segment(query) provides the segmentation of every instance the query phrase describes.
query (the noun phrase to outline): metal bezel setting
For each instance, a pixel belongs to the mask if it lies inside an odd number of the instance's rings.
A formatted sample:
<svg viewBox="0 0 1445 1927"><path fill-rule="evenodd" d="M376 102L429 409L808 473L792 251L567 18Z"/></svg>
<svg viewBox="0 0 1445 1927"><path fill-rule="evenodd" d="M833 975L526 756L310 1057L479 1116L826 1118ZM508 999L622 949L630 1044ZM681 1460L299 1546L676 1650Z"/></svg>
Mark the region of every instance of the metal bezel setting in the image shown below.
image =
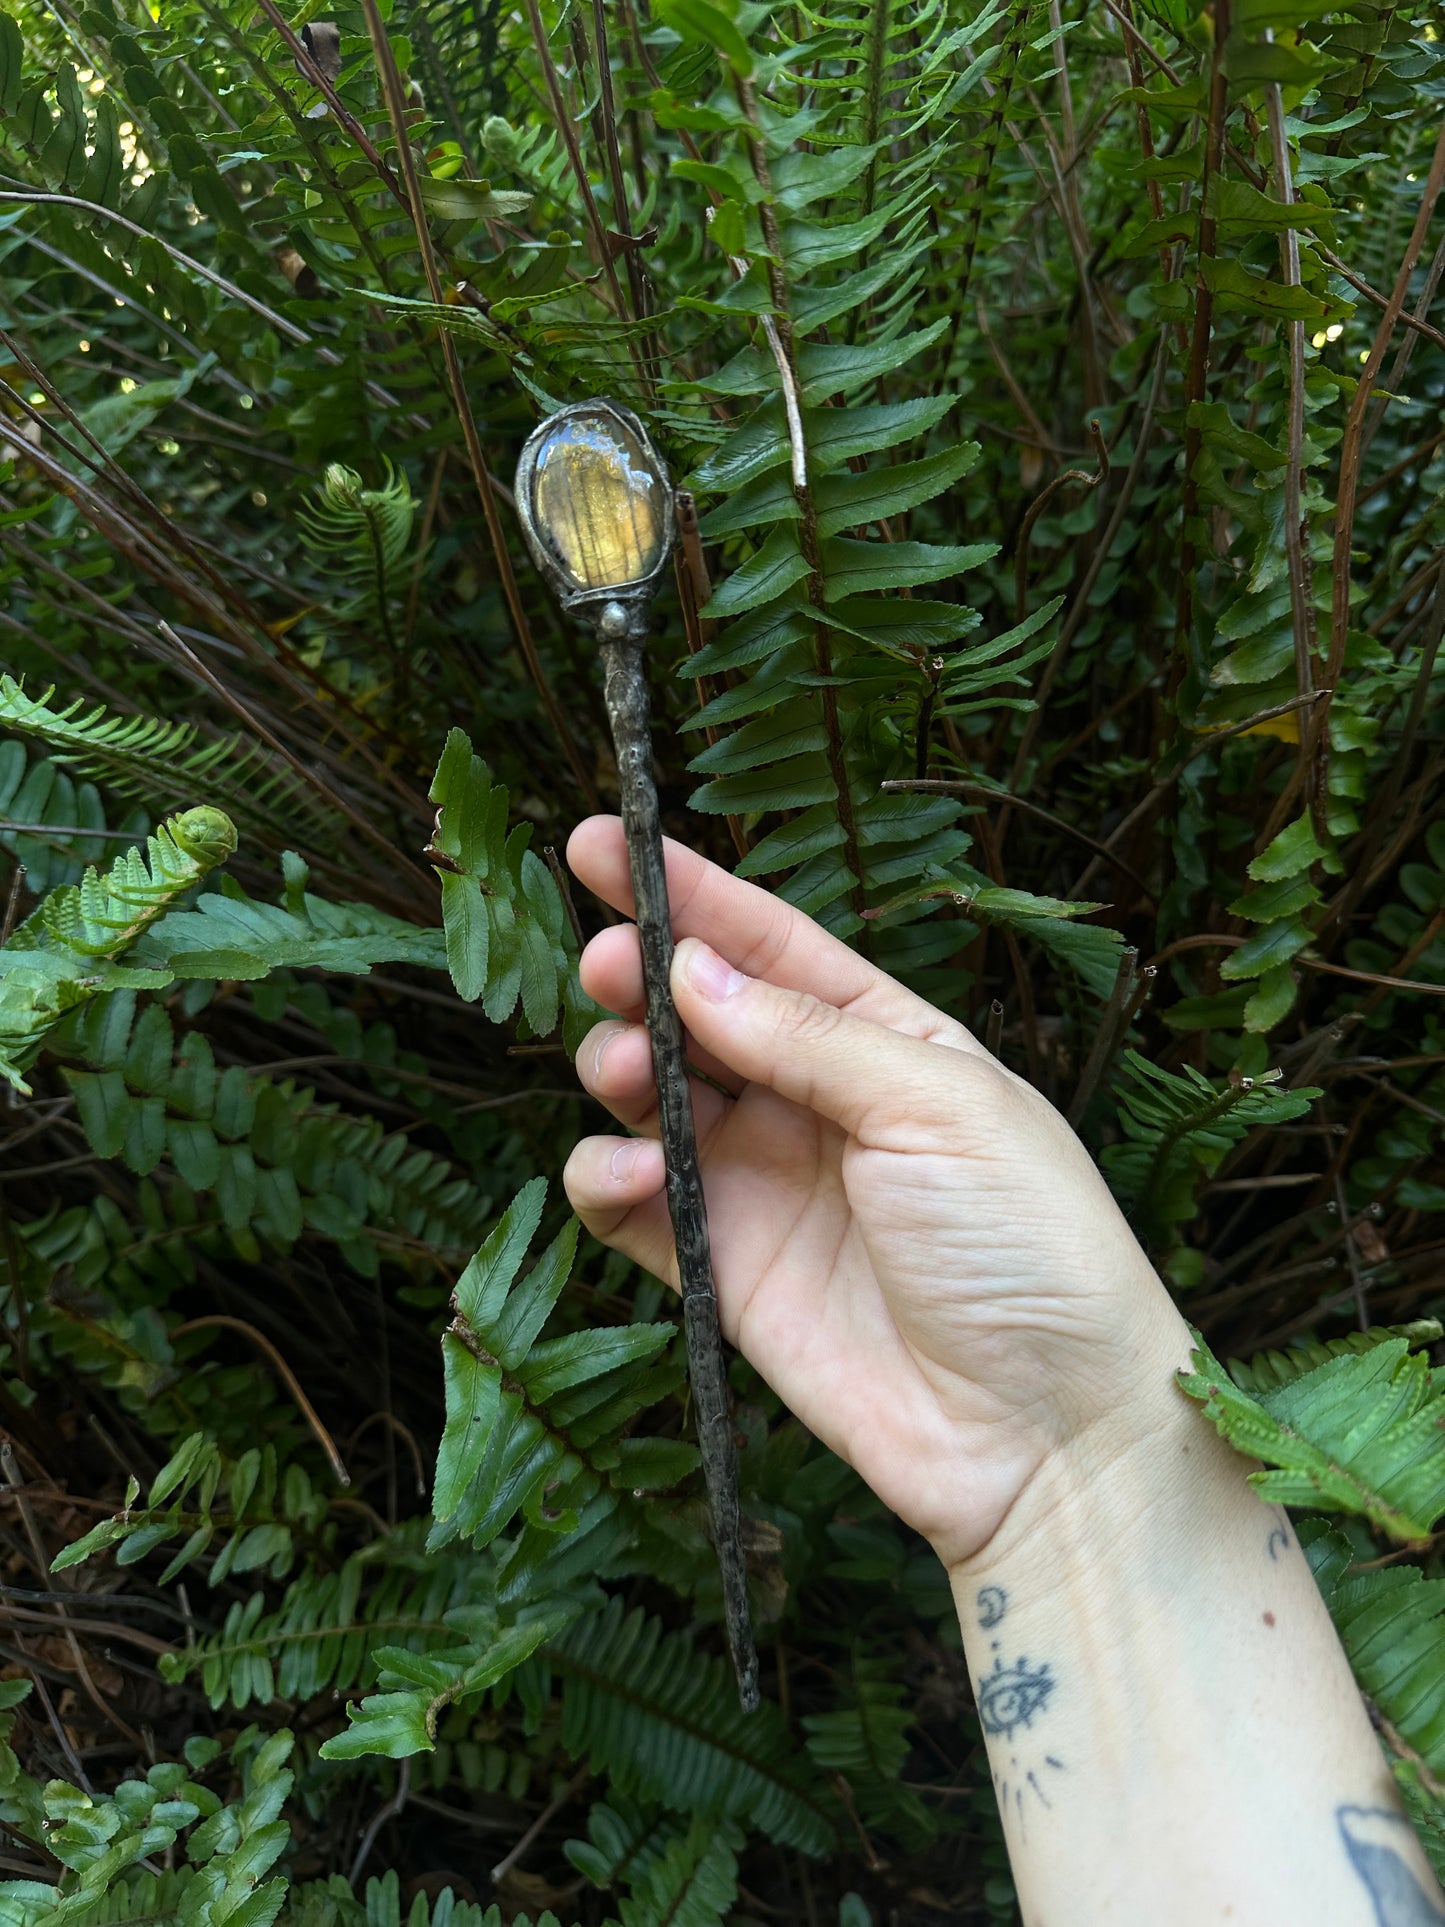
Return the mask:
<svg viewBox="0 0 1445 1927"><path fill-rule="evenodd" d="M516 477L516 508L522 532L533 561L567 614L600 634L617 636L621 624L609 609L623 611L628 631L645 627L646 614L676 542L676 523L672 487L668 469L639 418L626 407L600 397L567 405L542 421L528 438L520 454ZM660 521L661 544L655 564L646 575L622 583L592 587L577 587L536 525L534 510L536 463L539 450L553 431L573 418L607 416L636 441L661 484Z"/></svg>

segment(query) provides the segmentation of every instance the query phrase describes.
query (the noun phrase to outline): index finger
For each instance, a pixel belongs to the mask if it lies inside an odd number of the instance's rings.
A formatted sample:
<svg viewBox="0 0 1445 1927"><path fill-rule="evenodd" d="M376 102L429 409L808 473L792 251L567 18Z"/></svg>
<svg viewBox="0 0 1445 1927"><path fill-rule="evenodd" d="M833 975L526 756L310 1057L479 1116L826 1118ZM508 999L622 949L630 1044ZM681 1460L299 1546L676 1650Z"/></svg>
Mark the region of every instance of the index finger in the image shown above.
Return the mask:
<svg viewBox="0 0 1445 1927"><path fill-rule="evenodd" d="M806 991L839 1009L915 1038L975 1052L984 1049L964 1026L947 1017L780 898L728 872L678 842L665 837L666 875L675 938L698 937L745 973L784 988ZM620 818L594 815L577 826L567 843L568 864L582 883L620 912L635 914L625 838Z"/></svg>

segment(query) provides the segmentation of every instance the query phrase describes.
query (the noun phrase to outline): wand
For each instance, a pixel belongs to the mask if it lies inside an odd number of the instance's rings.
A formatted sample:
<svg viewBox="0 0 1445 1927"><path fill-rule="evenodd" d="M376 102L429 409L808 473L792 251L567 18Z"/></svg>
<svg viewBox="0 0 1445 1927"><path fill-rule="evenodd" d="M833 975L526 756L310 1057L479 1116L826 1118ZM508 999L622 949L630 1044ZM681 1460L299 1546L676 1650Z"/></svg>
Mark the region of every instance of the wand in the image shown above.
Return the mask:
<svg viewBox="0 0 1445 1927"><path fill-rule="evenodd" d="M594 400L565 407L542 423L522 448L515 496L523 533L538 569L557 593L566 613L592 631L603 655L605 697L615 749L644 975L647 1021L659 1104L659 1122L683 1303L685 1336L701 1457L722 1584L727 1639L745 1711L758 1706L757 1663L750 1622L729 1403L682 1030L669 987L673 945L658 799L654 781L644 652L651 604L675 538L671 481L638 418L616 403Z"/></svg>

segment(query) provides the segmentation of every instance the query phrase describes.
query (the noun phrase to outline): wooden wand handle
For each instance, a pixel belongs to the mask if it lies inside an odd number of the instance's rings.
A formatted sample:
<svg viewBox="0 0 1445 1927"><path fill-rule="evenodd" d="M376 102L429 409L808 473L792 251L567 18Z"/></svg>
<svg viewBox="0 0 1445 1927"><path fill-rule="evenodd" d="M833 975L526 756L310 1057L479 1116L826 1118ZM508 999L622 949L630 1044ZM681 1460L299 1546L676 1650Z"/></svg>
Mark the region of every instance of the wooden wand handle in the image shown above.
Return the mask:
<svg viewBox="0 0 1445 1927"><path fill-rule="evenodd" d="M725 1359L718 1319L705 1206L681 1024L669 989L673 947L659 808L653 774L648 695L642 660L642 637L635 632L602 642L606 700L614 741L646 991L646 1016L659 1101L659 1121L683 1302L685 1335L700 1451L722 1584L726 1632L743 1708L752 1712L759 1703L757 1661L750 1620Z"/></svg>

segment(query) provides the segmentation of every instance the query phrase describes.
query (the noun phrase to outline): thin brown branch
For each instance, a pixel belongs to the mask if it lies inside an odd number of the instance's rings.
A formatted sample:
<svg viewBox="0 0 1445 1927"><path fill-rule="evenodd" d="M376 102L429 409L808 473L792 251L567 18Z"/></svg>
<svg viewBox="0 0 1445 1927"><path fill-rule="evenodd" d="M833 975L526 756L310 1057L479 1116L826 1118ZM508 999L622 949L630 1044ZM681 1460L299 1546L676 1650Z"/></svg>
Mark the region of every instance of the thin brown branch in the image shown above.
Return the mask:
<svg viewBox="0 0 1445 1927"><path fill-rule="evenodd" d="M1213 324L1213 293L1205 269L1216 253L1216 218L1210 206L1214 182L1222 177L1229 99L1224 55L1230 32L1230 0L1216 0L1212 25L1210 73L1198 217L1195 300L1185 399L1182 526L1176 608L1176 677L1182 673L1182 641L1189 627L1196 558L1195 532L1198 513L1198 484L1196 470L1202 444L1201 430L1189 417L1194 406L1204 400L1207 390Z"/></svg>
<svg viewBox="0 0 1445 1927"><path fill-rule="evenodd" d="M1297 695L1302 702L1313 694L1315 641L1312 574L1302 508L1306 402L1304 320L1297 316L1284 322L1289 358L1288 428L1284 488L1284 539L1290 596ZM1282 204L1294 205L1292 171L1281 86L1273 81L1264 87L1276 193ZM1302 287L1298 230L1282 227L1279 240L1282 279L1288 288ZM1300 759L1307 756L1305 732L1300 732ZM1316 820L1316 835L1323 829L1322 820Z"/></svg>
<svg viewBox="0 0 1445 1927"><path fill-rule="evenodd" d="M1390 298L1370 284L1329 248L1320 243L1307 229L1306 234L1322 259L1353 288L1380 310L1389 310ZM1398 323L1415 332L1439 347L1445 347L1445 333L1409 311L1401 311L1397 318Z"/></svg>
<svg viewBox="0 0 1445 1927"><path fill-rule="evenodd" d="M620 316L627 311L613 261L613 251L600 216L569 108L564 96L537 0L526 0L526 12L549 98L556 127L562 138L572 172L578 188L599 264L605 274L615 312ZM619 221L626 218L625 199L618 213Z"/></svg>
<svg viewBox="0 0 1445 1927"><path fill-rule="evenodd" d="M1090 849L1135 885L1150 904L1155 903L1154 893L1141 875L1130 865L1121 859L1105 844L1077 825L1022 796L974 778L930 779L886 779L880 786L884 792L907 791L942 794L955 793L974 794L1021 811Z"/></svg>
<svg viewBox="0 0 1445 1927"><path fill-rule="evenodd" d="M1333 551L1330 644L1324 680L1328 687L1310 722L1309 745L1315 791L1323 798L1327 781L1327 731L1333 690L1343 669L1349 626L1353 527L1365 420L1375 382L1404 307L1410 283L1445 177L1445 126L1442 122L1435 146L1430 169L1396 281L1359 377L1342 436Z"/></svg>
<svg viewBox="0 0 1445 1927"><path fill-rule="evenodd" d="M1161 801L1174 788L1185 769L1200 755L1224 742L1292 712L1312 706L1320 700L1323 692L1316 690L1305 698L1295 697L1231 724L1208 730L1188 750L1171 773L1155 783L1142 799L1129 810L1104 841L1103 850L1112 858L1113 851L1135 825L1152 815ZM1067 894L1071 897L1081 896L1087 888L1096 866L1092 862Z"/></svg>
<svg viewBox="0 0 1445 1927"><path fill-rule="evenodd" d="M264 1353L281 1378L330 1462L339 1484L345 1487L351 1485L351 1477L331 1436L286 1360L268 1337L247 1321L227 1314L208 1314L184 1322L172 1329L169 1335L172 1341L191 1332L209 1328L222 1328L237 1331L246 1337Z"/></svg>
<svg viewBox="0 0 1445 1927"><path fill-rule="evenodd" d="M513 629L534 685L559 742L576 785L591 810L598 808L598 794L565 720L535 645L497 510L496 497L465 384L454 338L449 329L440 329L439 335L452 401L461 430ZM431 302L440 306L445 298L425 208L421 197L407 123L405 99L401 80L376 0L363 0L363 10L381 78L404 182L403 203L411 215Z"/></svg>
<svg viewBox="0 0 1445 1927"><path fill-rule="evenodd" d="M1034 526L1056 493L1069 483L1078 483L1091 490L1103 483L1111 473L1109 453L1098 418L1088 422L1088 432L1093 444L1098 466L1094 473L1079 469L1067 469L1052 479L1031 503L1022 523L1017 540L1015 562L1015 620L1022 623L1027 611L1027 575L1030 543Z"/></svg>

